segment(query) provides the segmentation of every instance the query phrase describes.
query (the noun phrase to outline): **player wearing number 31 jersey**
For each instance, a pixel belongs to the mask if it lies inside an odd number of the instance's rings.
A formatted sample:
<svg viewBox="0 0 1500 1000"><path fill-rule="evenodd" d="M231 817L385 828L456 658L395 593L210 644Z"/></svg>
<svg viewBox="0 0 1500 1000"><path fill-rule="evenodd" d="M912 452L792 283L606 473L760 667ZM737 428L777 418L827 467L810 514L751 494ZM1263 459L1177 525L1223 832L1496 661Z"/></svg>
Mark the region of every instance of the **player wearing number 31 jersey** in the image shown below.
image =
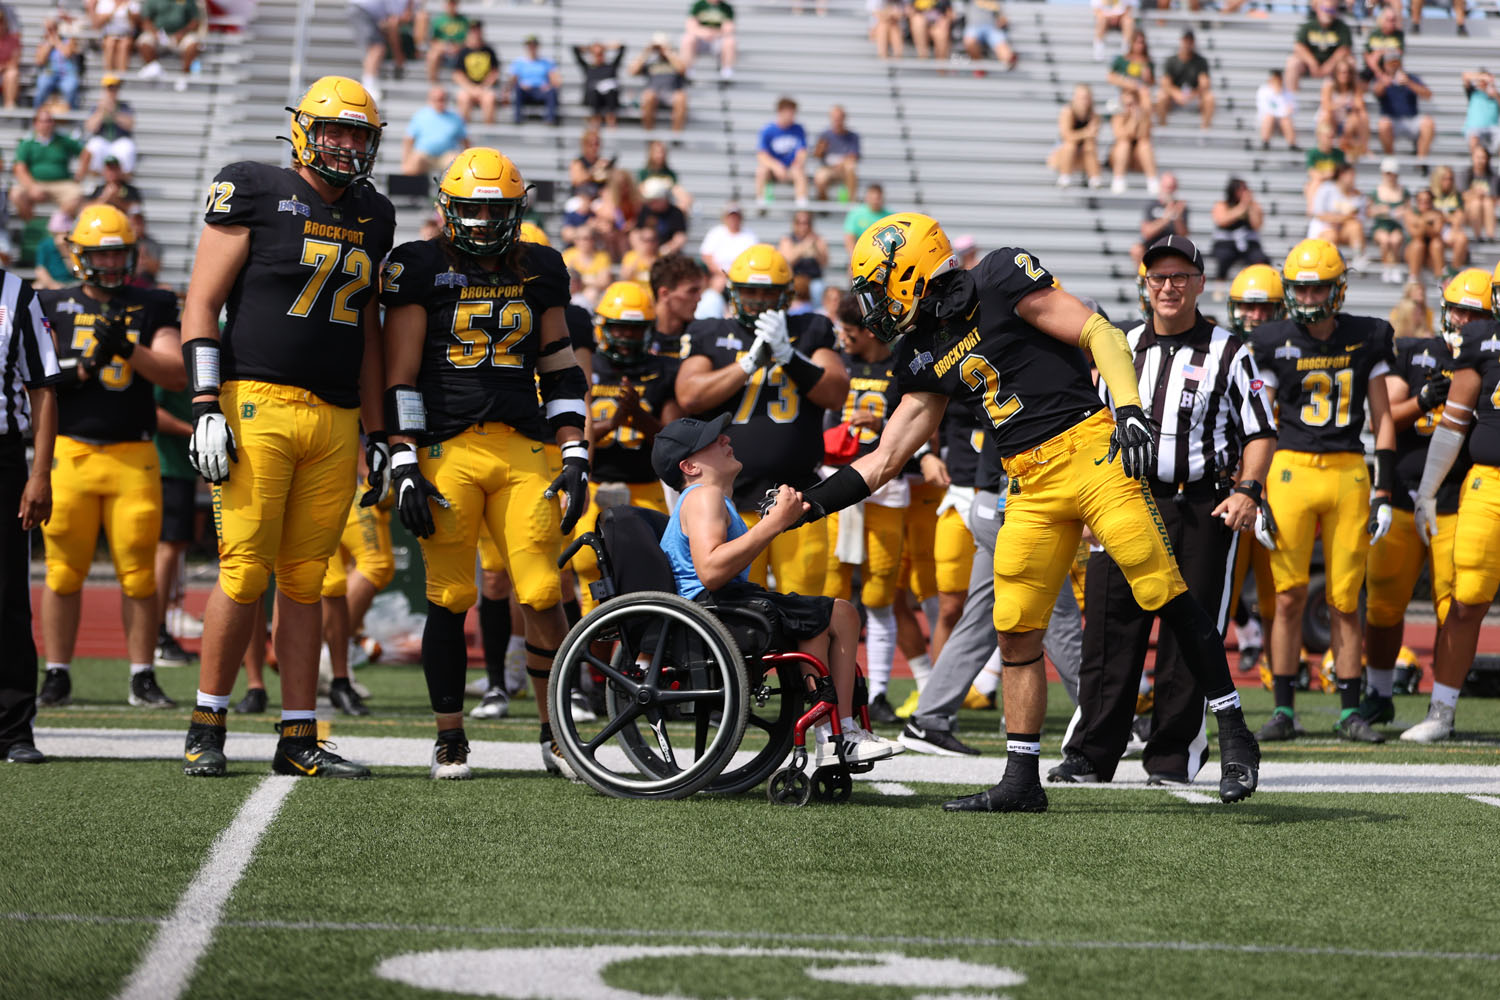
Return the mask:
<svg viewBox="0 0 1500 1000"><path fill-rule="evenodd" d="M343 77L322 77L290 111L291 167L242 162L221 169L207 193L204 221L182 317L183 348L193 400L194 429L189 446L194 467L215 486L214 505L220 545L220 576L207 604L198 700L188 737L184 769L188 775L222 775L225 708L251 630L257 604L274 570L277 587L277 649L283 693L282 734L272 769L288 775L367 777L369 772L318 746L314 718L318 655L322 634L321 589L327 562L337 549L354 494L361 416L372 441L367 451L373 502L382 493L388 462L382 437L383 360L377 298L379 266L393 243L394 213L390 202L367 184L383 128L374 101L359 83ZM229 320L221 335L217 320L225 305Z"/></svg>
<svg viewBox="0 0 1500 1000"><path fill-rule="evenodd" d="M1220 798L1236 802L1255 789L1260 754L1238 704L1219 633L1183 583L1149 493L1136 481L1154 468L1154 440L1140 407L1134 364L1122 332L1060 288L1032 254L1013 248L995 251L970 272L961 269L937 220L911 212L879 219L858 239L851 259L852 293L860 303L863 325L888 343L897 342L895 366L902 399L884 428L877 448L803 494L813 516L848 506L892 478L937 428L950 399L983 413L1011 481L1005 521L995 544L995 623L1002 655L1008 759L1002 782L944 807L962 811L1044 811L1048 803L1038 777L1039 740L1047 700L1041 642L1050 612L1087 524L1125 573L1142 608L1156 611L1174 633L1218 717L1222 768ZM1114 422L1101 406L1080 347L1090 352L1118 405Z"/></svg>

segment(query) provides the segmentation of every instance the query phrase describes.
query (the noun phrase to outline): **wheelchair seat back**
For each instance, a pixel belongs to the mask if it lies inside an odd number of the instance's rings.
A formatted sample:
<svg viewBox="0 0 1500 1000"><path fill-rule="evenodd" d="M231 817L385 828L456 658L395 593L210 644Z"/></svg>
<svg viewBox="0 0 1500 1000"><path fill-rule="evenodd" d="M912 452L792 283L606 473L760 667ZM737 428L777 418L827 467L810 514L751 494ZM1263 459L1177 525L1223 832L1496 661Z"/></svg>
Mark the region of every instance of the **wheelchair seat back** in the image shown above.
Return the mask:
<svg viewBox="0 0 1500 1000"><path fill-rule="evenodd" d="M647 591L677 592L670 565L660 543L668 522L667 516L649 509L627 506L615 506L600 513L598 525L609 560L608 572L619 594Z"/></svg>

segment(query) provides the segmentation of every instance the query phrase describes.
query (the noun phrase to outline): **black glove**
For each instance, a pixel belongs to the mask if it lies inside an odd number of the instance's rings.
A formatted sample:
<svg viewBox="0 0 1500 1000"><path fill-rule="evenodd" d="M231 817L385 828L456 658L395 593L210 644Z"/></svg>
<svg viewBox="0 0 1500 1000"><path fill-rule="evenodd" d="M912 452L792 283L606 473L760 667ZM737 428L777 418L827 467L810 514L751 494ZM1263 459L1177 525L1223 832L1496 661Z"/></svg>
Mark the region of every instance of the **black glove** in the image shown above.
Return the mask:
<svg viewBox="0 0 1500 1000"><path fill-rule="evenodd" d="M1451 378L1444 375L1435 375L1427 380L1419 391L1417 397L1418 404L1423 413L1428 412L1445 403L1451 386Z"/></svg>
<svg viewBox="0 0 1500 1000"><path fill-rule="evenodd" d="M554 499L560 492L566 494L567 502L560 528L562 535L570 534L588 506L588 484L590 471L587 446L580 442L570 442L562 446L563 460L562 472L551 483L544 495L548 499Z"/></svg>
<svg viewBox="0 0 1500 1000"><path fill-rule="evenodd" d="M391 489L390 465L391 461L390 449L386 432L381 431L367 434L366 443L367 482L369 487L361 497L360 504L361 508L374 506L386 498Z"/></svg>
<svg viewBox="0 0 1500 1000"><path fill-rule="evenodd" d="M435 531L435 525L429 505L429 500L446 509L450 504L435 487L421 473L414 450L409 444L396 447L391 459L393 486L397 497L396 504L402 524L418 538L429 538Z"/></svg>
<svg viewBox="0 0 1500 1000"><path fill-rule="evenodd" d="M123 314L111 308L107 307L94 328L94 334L96 345L93 357L99 368L109 364L113 358L129 359L136 346L129 338Z"/></svg>
<svg viewBox="0 0 1500 1000"><path fill-rule="evenodd" d="M1111 435L1106 462L1112 462L1119 453L1122 471L1131 479L1142 479L1150 475L1155 464L1156 450L1155 440L1144 412L1138 406L1126 405L1117 407L1115 413L1116 426Z"/></svg>

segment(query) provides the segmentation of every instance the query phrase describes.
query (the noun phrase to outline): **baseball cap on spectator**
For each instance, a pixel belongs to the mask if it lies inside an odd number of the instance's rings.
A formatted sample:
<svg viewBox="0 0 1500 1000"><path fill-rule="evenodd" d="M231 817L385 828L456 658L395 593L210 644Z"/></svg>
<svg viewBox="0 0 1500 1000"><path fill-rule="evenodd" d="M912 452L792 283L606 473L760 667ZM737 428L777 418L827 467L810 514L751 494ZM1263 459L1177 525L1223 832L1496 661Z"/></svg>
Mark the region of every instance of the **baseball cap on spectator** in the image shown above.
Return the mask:
<svg viewBox="0 0 1500 1000"><path fill-rule="evenodd" d="M681 490L685 482L679 463L716 441L730 421L732 414L724 413L708 421L692 418L681 418L663 427L654 440L651 457L653 470L661 481L675 490Z"/></svg>
<svg viewBox="0 0 1500 1000"><path fill-rule="evenodd" d="M1380 162L1380 173L1399 174L1399 162L1395 156L1386 156Z"/></svg>
<svg viewBox="0 0 1500 1000"><path fill-rule="evenodd" d="M743 210L738 202L729 202L724 207L722 215L727 216L733 214L743 216Z"/></svg>
<svg viewBox="0 0 1500 1000"><path fill-rule="evenodd" d="M535 34L528 34L523 40L523 45L539 45L540 41L538 36Z"/></svg>
<svg viewBox="0 0 1500 1000"><path fill-rule="evenodd" d="M970 234L960 234L953 241L952 248L955 254L961 255L975 249L977 244L974 236Z"/></svg>
<svg viewBox="0 0 1500 1000"><path fill-rule="evenodd" d="M672 184L666 177L650 177L641 184L640 190L642 198L647 201L666 198L670 195Z"/></svg>
<svg viewBox="0 0 1500 1000"><path fill-rule="evenodd" d="M121 164L119 159L113 155L109 155L104 158L103 163L104 166L120 166Z"/></svg>
<svg viewBox="0 0 1500 1000"><path fill-rule="evenodd" d="M1192 241L1182 236L1173 234L1156 241L1146 250L1142 258L1144 264L1149 267L1156 259L1169 254L1179 255L1186 258L1200 273L1204 270L1203 260L1199 251Z"/></svg>

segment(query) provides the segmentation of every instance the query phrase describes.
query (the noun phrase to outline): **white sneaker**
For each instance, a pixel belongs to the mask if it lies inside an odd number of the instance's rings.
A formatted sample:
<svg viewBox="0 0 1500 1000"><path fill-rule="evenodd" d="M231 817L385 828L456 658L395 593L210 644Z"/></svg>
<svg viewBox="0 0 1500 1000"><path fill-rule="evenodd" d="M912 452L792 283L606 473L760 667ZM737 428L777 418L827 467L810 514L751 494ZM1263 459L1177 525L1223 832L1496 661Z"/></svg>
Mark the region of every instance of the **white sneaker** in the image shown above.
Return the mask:
<svg viewBox="0 0 1500 1000"><path fill-rule="evenodd" d="M1096 62L1105 60L1106 50L1105 41L1101 39L1095 39L1093 43L1093 58Z"/></svg>
<svg viewBox="0 0 1500 1000"><path fill-rule="evenodd" d="M477 697L482 698L489 692L490 688L489 680L487 675L482 675L481 677L467 684L464 689L464 695L467 697Z"/></svg>
<svg viewBox="0 0 1500 1000"><path fill-rule="evenodd" d="M186 92L188 88L188 81L186 77L180 77L173 83L173 90L178 93Z"/></svg>
<svg viewBox="0 0 1500 1000"><path fill-rule="evenodd" d="M465 741L451 741L440 739L435 743L430 766L430 777L439 780L460 780L469 779L473 773L467 762L469 747Z"/></svg>
<svg viewBox="0 0 1500 1000"><path fill-rule="evenodd" d="M1433 743L1452 738L1454 734L1455 707L1431 702L1427 716L1423 721L1401 733L1400 738L1404 741L1422 743Z"/></svg>
<svg viewBox="0 0 1500 1000"><path fill-rule="evenodd" d="M1063 189L1071 187L1074 179L1068 174L1059 174L1056 180L1056 187Z"/></svg>
<svg viewBox="0 0 1500 1000"><path fill-rule="evenodd" d="M1116 175L1113 179L1109 188L1113 194L1123 194L1126 190L1126 181L1123 175Z"/></svg>
<svg viewBox="0 0 1500 1000"><path fill-rule="evenodd" d="M164 70L159 61L154 60L142 66L138 74L138 78L142 80L150 80L159 78L163 75Z"/></svg>
<svg viewBox="0 0 1500 1000"><path fill-rule="evenodd" d="M1149 194L1154 195L1158 194L1160 190L1159 180L1153 176L1146 179L1146 188Z"/></svg>
<svg viewBox="0 0 1500 1000"><path fill-rule="evenodd" d="M503 690L492 688L485 693L481 701L470 713L470 718L495 719L505 718L508 713L509 698Z"/></svg>
<svg viewBox="0 0 1500 1000"><path fill-rule="evenodd" d="M857 726L846 728L842 734L845 746L845 753L842 761L829 734L825 740L825 733L820 730L817 734L819 738L814 758L814 767L835 766L845 762L852 763L873 762L905 752L906 747L894 741L886 739Z"/></svg>
<svg viewBox="0 0 1500 1000"><path fill-rule="evenodd" d="M1103 180L1102 175L1095 175L1088 178L1087 185L1091 189L1097 189L1103 187Z"/></svg>
<svg viewBox="0 0 1500 1000"><path fill-rule="evenodd" d="M734 71L732 67L725 66L720 69L719 75L721 80L726 81L732 80L734 76Z"/></svg>
<svg viewBox="0 0 1500 1000"><path fill-rule="evenodd" d="M580 781L576 773L561 752L557 743L555 739L540 744L543 765L546 771L551 774L563 777L575 782Z"/></svg>

